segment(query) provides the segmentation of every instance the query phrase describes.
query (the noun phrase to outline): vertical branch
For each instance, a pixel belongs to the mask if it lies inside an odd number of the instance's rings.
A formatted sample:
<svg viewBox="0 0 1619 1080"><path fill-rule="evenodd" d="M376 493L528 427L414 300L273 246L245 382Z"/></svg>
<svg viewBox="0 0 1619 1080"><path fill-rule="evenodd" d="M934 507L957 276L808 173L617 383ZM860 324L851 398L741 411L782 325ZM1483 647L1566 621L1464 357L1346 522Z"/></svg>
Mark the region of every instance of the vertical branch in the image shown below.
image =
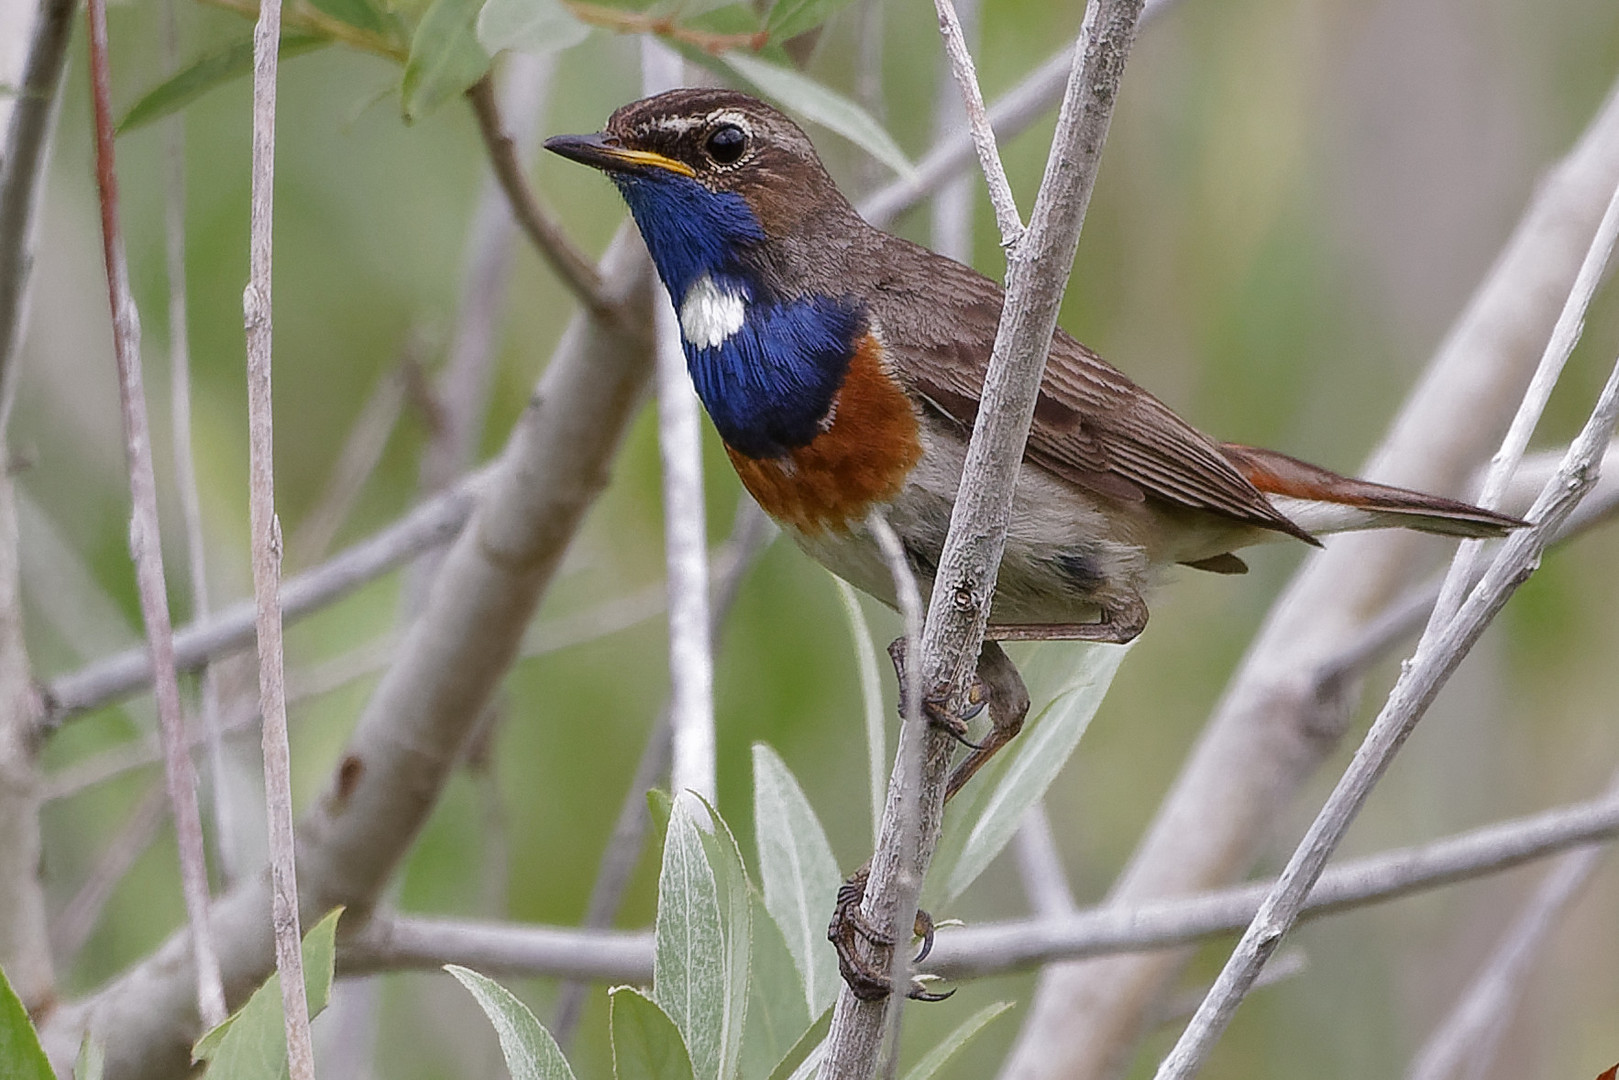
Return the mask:
<svg viewBox="0 0 1619 1080"><path fill-rule="evenodd" d="M715 740L701 444L699 406L688 377L678 321L665 293L659 291L653 299L660 452L663 470L671 692L670 713L673 738L672 790L693 790L711 802L715 797ZM684 84L683 61L668 47L649 36L642 39L643 93L652 95Z"/></svg>
<svg viewBox="0 0 1619 1080"><path fill-rule="evenodd" d="M19 87L15 102L0 111L6 118L4 146L0 148L0 963L22 1001L31 1008L46 1003L53 994L54 975L48 946L44 895L39 883L40 843L36 722L41 708L31 677L23 631L16 508L4 438L16 384L16 362L32 265L33 226L75 8L75 0L43 0L31 11L25 3L12 6L11 14L32 31L21 71L0 71L0 79Z"/></svg>
<svg viewBox="0 0 1619 1080"><path fill-rule="evenodd" d="M275 512L272 391L272 243L276 89L281 0L262 0L254 37L252 168L250 207L249 281L243 297L247 351L249 438L250 523L258 648L263 763L270 852L271 918L284 1013L290 1080L314 1080L314 1064L302 964L283 662L280 589L281 531Z"/></svg>
<svg viewBox="0 0 1619 1080"><path fill-rule="evenodd" d="M185 266L186 240L185 113L179 112L165 122L165 150L168 170L165 204L172 440L175 476L184 527L192 620L206 619L212 611L207 580L205 539L192 442L187 284ZM239 851L229 800L222 792L225 773L218 678L214 665L206 664L199 673L198 711L206 741L216 860L221 885L228 887L237 875ZM165 0L162 13L164 65L171 73L178 68L178 32L174 0Z"/></svg>
<svg viewBox="0 0 1619 1080"><path fill-rule="evenodd" d="M187 916L192 929L199 1012L209 1026L225 1019L223 988L208 917L209 897L203 835L196 793L196 779L188 750L179 692L161 552L156 487L140 357L140 326L129 285L119 219L110 100L110 77L104 0L89 0L88 9L97 178L100 197L103 239L132 501L129 541L153 666L154 688L164 749L167 786L175 824Z"/></svg>
<svg viewBox="0 0 1619 1080"><path fill-rule="evenodd" d="M960 174L941 184L931 203L931 247L938 253L970 265L973 253L973 187L971 174L964 170ZM964 93L956 84L949 56L942 58L935 91L934 136L935 144L941 144L953 134L969 126ZM965 51L969 51L978 38L979 0L962 0L955 8Z"/></svg>
<svg viewBox="0 0 1619 1080"><path fill-rule="evenodd" d="M934 0L946 55L960 89L965 114L996 215L1003 247L1011 248L1023 234L1024 227L999 154L995 134L989 118L963 28L951 0Z"/></svg>
<svg viewBox="0 0 1619 1080"><path fill-rule="evenodd" d="M960 707L982 642L1007 529L1015 483L1063 293L1076 250L1124 66L1134 39L1141 0L1094 0L1087 8L1045 173L1029 224L1008 247L1008 291L928 610L920 655L909 666L921 670L921 684ZM951 745L949 734L906 720L892 784L907 782L904 746L908 738L922 743L917 830L907 837L892 793L861 909L867 921L880 927L908 921L938 837ZM835 1009L822 1078L869 1077L880 1048L888 1010L886 1002L861 1002L844 986Z"/></svg>

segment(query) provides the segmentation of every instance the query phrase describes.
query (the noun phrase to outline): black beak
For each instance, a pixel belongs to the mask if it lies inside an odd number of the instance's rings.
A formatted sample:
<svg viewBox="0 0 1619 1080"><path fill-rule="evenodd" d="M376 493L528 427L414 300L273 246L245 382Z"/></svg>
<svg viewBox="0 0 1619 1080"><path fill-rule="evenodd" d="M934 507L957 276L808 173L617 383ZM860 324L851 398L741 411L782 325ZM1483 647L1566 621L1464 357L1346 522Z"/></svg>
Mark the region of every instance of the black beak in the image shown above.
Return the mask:
<svg viewBox="0 0 1619 1080"><path fill-rule="evenodd" d="M689 177L695 177L695 172L689 165L659 153L622 147L601 133L587 135L562 135L549 138L544 144L545 148L564 157L607 172L643 172L653 169L659 169Z"/></svg>

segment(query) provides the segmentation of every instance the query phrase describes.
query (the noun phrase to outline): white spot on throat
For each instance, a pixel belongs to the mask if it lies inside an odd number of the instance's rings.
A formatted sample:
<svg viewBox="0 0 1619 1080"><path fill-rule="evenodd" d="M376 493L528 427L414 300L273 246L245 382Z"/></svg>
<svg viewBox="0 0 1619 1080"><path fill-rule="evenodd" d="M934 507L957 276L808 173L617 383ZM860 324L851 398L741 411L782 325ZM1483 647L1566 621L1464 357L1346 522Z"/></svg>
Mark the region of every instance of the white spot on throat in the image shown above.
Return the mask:
<svg viewBox="0 0 1619 1080"><path fill-rule="evenodd" d="M711 277L706 274L689 286L679 308L679 321L683 337L688 344L697 348L715 348L723 343L743 327L748 301L742 292L717 285Z"/></svg>

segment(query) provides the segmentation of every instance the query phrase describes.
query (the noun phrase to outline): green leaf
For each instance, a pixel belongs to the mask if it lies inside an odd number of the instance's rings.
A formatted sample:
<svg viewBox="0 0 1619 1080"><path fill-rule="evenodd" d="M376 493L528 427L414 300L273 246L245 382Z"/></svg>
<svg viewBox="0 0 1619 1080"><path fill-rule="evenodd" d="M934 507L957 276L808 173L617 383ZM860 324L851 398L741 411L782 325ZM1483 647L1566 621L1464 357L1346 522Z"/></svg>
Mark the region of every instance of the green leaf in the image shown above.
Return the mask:
<svg viewBox="0 0 1619 1080"><path fill-rule="evenodd" d="M867 111L845 96L793 69L776 65L744 52L732 51L721 55L718 59L751 84L764 96L848 139L904 178L913 175L914 167L888 133Z"/></svg>
<svg viewBox="0 0 1619 1080"><path fill-rule="evenodd" d="M970 1017L947 1038L933 1047L914 1067L905 1074L904 1080L929 1080L958 1052L994 1019L1011 1008L1011 1002L1002 1002L987 1006Z"/></svg>
<svg viewBox="0 0 1619 1080"><path fill-rule="evenodd" d="M484 49L493 54L506 49L537 55L545 55L563 51L584 41L591 28L579 20L558 0L488 0L477 20L477 36Z"/></svg>
<svg viewBox="0 0 1619 1080"><path fill-rule="evenodd" d="M225 46L198 59L142 96L118 122L117 133L122 134L174 113L215 87L251 73L253 60L253 40L249 37ZM279 57L284 60L332 43L329 38L285 32L280 40Z"/></svg>
<svg viewBox="0 0 1619 1080"><path fill-rule="evenodd" d="M241 1009L201 1037L192 1049L193 1061L209 1061L206 1076L211 1080L275 1080L288 1075L285 1024L279 976L274 974L257 989ZM343 908L334 908L304 935L302 946L305 989L311 1019L327 1005L334 971L336 927Z"/></svg>
<svg viewBox="0 0 1619 1080"><path fill-rule="evenodd" d="M819 26L849 2L849 0L777 0L766 19L766 28L773 40L784 41Z"/></svg>
<svg viewBox="0 0 1619 1080"><path fill-rule="evenodd" d="M368 0L310 0L311 4L319 11L342 22L360 29L376 33L387 33L388 23L384 13Z"/></svg>
<svg viewBox="0 0 1619 1080"><path fill-rule="evenodd" d="M468 89L488 71L492 60L478 41L474 27L484 0L435 0L423 16L414 36L404 74L402 89L404 116L409 123L419 120L444 102Z"/></svg>
<svg viewBox="0 0 1619 1080"><path fill-rule="evenodd" d="M768 913L763 896L752 890L752 945L749 978L749 1000L741 1059L741 1076L746 1080L763 1080L810 1024L801 977L776 923Z"/></svg>
<svg viewBox="0 0 1619 1080"><path fill-rule="evenodd" d="M755 825L765 906L778 926L800 974L810 1014L817 1014L836 1000L839 982L835 953L826 939L826 927L842 878L821 824L789 769L772 749L760 742L753 746Z"/></svg>
<svg viewBox="0 0 1619 1080"><path fill-rule="evenodd" d="M8 1080L56 1080L25 1008L0 969L0 1070Z"/></svg>
<svg viewBox="0 0 1619 1080"><path fill-rule="evenodd" d="M697 1080L719 1079L725 1021L725 946L716 882L691 807L699 804L687 797L674 802L665 841L658 891L659 897L655 934L653 998L671 1018L683 1036Z"/></svg>
<svg viewBox="0 0 1619 1080"><path fill-rule="evenodd" d="M478 973L456 965L445 965L444 969L464 985L472 994L496 1030L512 1080L574 1080L574 1075L556 1042L523 1003L498 983Z"/></svg>
<svg viewBox="0 0 1619 1080"><path fill-rule="evenodd" d="M997 755L952 802L924 891L924 906L940 907L956 897L976 879L1012 837L1029 807L1041 798L1064 766L1096 711L1129 647L1090 644L1077 645L1038 645L1020 667L1025 672L1033 700L1048 702L1008 749Z"/></svg>
<svg viewBox="0 0 1619 1080"><path fill-rule="evenodd" d="M721 928L724 942L723 963L724 1003L718 1078L726 1080L736 1075L745 1033L750 983L753 897L738 846L728 827L715 809L703 801L712 829L699 828L699 833L710 868L715 878Z"/></svg>
<svg viewBox="0 0 1619 1080"><path fill-rule="evenodd" d="M671 1019L654 1002L633 987L619 987L610 991L610 1024L615 1080L693 1080L692 1067L681 1035Z"/></svg>
<svg viewBox="0 0 1619 1080"><path fill-rule="evenodd" d="M826 1039L829 1034L833 1009L827 1009L804 1033L770 1073L768 1080L805 1080L814 1075L824 1057Z"/></svg>
<svg viewBox="0 0 1619 1080"><path fill-rule="evenodd" d="M885 798L888 767L886 744L886 711L882 697L877 651L859 599L853 588L841 579L832 576L843 606L856 658L861 689L867 742L869 791L873 847L877 844Z"/></svg>

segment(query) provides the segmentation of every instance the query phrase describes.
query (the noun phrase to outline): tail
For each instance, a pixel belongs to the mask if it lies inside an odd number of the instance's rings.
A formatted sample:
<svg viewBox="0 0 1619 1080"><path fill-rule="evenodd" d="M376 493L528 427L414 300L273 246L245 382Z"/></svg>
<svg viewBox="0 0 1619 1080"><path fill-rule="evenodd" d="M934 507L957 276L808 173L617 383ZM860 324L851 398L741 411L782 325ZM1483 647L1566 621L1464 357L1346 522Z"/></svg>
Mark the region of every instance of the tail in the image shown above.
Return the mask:
<svg viewBox="0 0 1619 1080"><path fill-rule="evenodd" d="M1497 537L1526 524L1521 520L1458 501L1346 477L1270 450L1226 443L1220 449L1245 478L1268 497L1278 510L1310 533L1327 533L1401 526L1425 532L1472 538Z"/></svg>

